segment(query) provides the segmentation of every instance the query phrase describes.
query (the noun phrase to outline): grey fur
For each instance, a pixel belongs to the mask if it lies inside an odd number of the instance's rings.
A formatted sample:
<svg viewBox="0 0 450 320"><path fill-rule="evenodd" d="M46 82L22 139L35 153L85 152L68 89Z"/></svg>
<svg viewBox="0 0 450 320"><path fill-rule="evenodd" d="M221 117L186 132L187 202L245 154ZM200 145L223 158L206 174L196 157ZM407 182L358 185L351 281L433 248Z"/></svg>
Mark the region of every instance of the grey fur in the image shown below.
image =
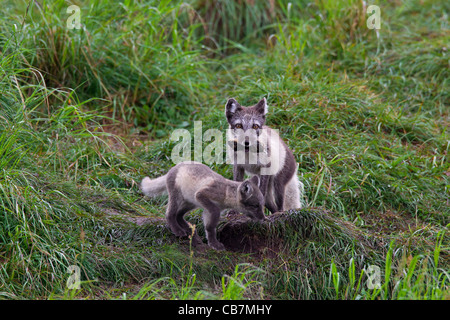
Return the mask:
<svg viewBox="0 0 450 320"><path fill-rule="evenodd" d="M266 115L268 111L267 103L265 98L259 101L256 105L248 107L242 107L233 97L227 101L225 108L225 113L229 126L229 133L227 147L234 150L227 153L233 155L233 179L236 181L242 181L246 172L260 177L261 181L260 185L260 189L265 198L265 206L273 213L302 207L301 200L303 188L303 184L298 180L297 171L298 167L292 152L275 131L265 125ZM262 163L259 159L260 152L267 153L270 163ZM275 169L271 174L262 174L262 169L273 165ZM238 152L232 152L242 150L243 147L245 151L245 161L238 157ZM245 138L239 138L239 131L244 131ZM256 140L252 140L252 135L247 132L253 131L256 136ZM257 154L253 158L258 160L255 162L250 162L253 153ZM262 145L260 141L266 141L266 145ZM276 144L279 148L273 148ZM265 139L261 139L264 135Z"/></svg>
<svg viewBox="0 0 450 320"><path fill-rule="evenodd" d="M233 181L226 179L203 164L189 161L180 163L170 169L166 175L152 180L146 176L142 181L140 186L143 193L150 197L158 196L167 191L169 196L166 217L169 227L175 235L183 237L191 235L191 229L183 217L187 212L198 207L203 208L203 217L208 245L217 250L223 250L225 246L217 240L216 229L221 213L228 209L234 209L242 212L251 218L257 220L264 220L264 198L259 189L260 178L256 177L240 182ZM203 241L195 233L192 244L197 245Z"/></svg>

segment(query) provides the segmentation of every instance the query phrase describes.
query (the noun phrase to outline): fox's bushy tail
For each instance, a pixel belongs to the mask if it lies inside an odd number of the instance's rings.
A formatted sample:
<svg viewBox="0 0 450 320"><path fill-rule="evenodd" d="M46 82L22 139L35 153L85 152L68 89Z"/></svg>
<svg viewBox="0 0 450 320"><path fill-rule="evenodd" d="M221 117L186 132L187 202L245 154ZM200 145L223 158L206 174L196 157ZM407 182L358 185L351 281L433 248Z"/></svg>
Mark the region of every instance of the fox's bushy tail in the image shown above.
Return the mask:
<svg viewBox="0 0 450 320"><path fill-rule="evenodd" d="M166 179L166 175L153 179L148 178L150 177L145 177L142 181L140 185L141 190L146 196L151 197L155 197L167 194Z"/></svg>

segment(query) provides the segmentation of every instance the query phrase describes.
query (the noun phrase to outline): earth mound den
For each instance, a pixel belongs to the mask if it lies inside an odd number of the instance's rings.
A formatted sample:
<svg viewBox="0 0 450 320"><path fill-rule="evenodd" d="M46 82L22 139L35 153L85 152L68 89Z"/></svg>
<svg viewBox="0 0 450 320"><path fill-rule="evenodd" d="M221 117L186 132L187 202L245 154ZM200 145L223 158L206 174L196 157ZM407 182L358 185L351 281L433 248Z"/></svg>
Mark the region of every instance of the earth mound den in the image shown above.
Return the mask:
<svg viewBox="0 0 450 320"><path fill-rule="evenodd" d="M259 222L253 221L242 215L227 217L218 225L218 238L225 246L227 250L236 252L255 253L268 249L273 252L295 249L307 242L319 242L322 244L332 246L340 246L355 245L363 251L372 247L366 237L352 224L333 217L326 211L322 209L305 209L301 210L293 210L268 216L264 222Z"/></svg>
<svg viewBox="0 0 450 320"><path fill-rule="evenodd" d="M298 210L292 210L267 216L264 222L253 221L243 215L223 216L217 228L217 237L225 246L227 251L246 253L263 253L267 255L276 254L281 251L296 252L302 247L312 243L319 247L331 249L337 253L349 247L354 247L358 252L365 254L373 248L373 244L363 232L350 223L334 217L327 211L321 208L310 208ZM156 245L178 242L182 245L190 243L185 239L179 239L172 234L164 219L149 218L145 221L139 221L139 226L132 231L132 237ZM185 217L196 229L206 243L203 221L200 213L193 213Z"/></svg>

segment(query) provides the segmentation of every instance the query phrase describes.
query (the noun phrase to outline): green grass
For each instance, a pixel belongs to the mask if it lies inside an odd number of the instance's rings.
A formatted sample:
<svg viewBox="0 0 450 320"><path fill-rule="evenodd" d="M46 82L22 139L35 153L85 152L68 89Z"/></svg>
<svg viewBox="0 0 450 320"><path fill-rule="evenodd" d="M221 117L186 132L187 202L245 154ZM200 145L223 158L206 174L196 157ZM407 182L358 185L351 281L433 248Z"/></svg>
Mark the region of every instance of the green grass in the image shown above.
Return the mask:
<svg viewBox="0 0 450 320"><path fill-rule="evenodd" d="M0 22L0 297L7 299L427 299L448 299L450 295L450 244L448 234L450 219L450 168L448 22L449 5L444 1L413 1L380 4L382 23L380 31L368 30L362 1L230 1L219 1L213 6L207 1L75 1L81 7L81 30L66 28L68 1L5 1ZM225 133L224 103L230 96L247 106L265 96L269 104L268 125L277 128L296 156L308 206L273 218L266 225L224 219L219 226L219 236L231 250L221 252L192 250L188 241L173 237L163 220L167 198L147 199L139 192L138 183L145 176L157 177L174 165L169 158L176 143L169 138L175 128L184 128L193 133L194 121L202 121L202 131L215 128ZM68 266L81 267L81 289L67 289ZM369 290L370 265L381 269L381 287ZM187 217L203 237L204 232L199 209ZM212 169L229 178L233 177L230 164L211 164Z"/></svg>

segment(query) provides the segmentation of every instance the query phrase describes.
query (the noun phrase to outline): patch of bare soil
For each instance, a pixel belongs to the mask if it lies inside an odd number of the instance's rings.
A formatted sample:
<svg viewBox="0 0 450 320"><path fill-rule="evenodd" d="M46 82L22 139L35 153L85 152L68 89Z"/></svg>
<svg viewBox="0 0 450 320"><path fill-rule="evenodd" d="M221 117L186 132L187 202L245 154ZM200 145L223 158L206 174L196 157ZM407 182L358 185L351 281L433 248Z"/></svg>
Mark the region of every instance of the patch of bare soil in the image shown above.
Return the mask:
<svg viewBox="0 0 450 320"><path fill-rule="evenodd" d="M218 238L224 245L227 250L235 252L252 253L258 252L266 248L270 248L273 251L280 251L275 244L268 242L268 238L259 232L257 232L259 228L255 228L255 224L259 224L270 223L268 222L253 222L246 217L241 215L235 215L227 218L227 221L218 229Z"/></svg>

